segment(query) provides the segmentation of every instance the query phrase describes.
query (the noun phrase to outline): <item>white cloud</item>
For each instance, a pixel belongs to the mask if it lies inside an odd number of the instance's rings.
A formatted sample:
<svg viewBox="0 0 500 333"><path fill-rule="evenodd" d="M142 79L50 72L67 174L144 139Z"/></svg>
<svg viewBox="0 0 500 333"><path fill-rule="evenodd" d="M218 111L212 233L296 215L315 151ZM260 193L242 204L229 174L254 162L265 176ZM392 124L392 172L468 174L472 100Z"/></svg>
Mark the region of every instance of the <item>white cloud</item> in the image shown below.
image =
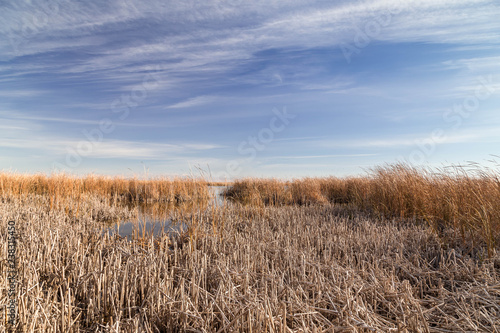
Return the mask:
<svg viewBox="0 0 500 333"><path fill-rule="evenodd" d="M301 155L281 156L274 156L270 158L266 158L271 160L274 159L322 159L327 158L348 157L363 157L376 156L379 154L335 154L331 155Z"/></svg>
<svg viewBox="0 0 500 333"><path fill-rule="evenodd" d="M0 129L5 130L28 130L28 128L26 127L17 126L9 125L0 125Z"/></svg>
<svg viewBox="0 0 500 333"><path fill-rule="evenodd" d="M15 90L0 90L0 97L11 97L15 98L24 97L29 97L41 95L45 92L41 90L25 90L17 89Z"/></svg>
<svg viewBox="0 0 500 333"><path fill-rule="evenodd" d="M391 148L415 146L419 142L430 139L430 133L423 133L425 134L415 135L400 136L388 138L368 138L360 140L322 140L314 141L311 143L330 148ZM492 127L488 128L476 128L464 129L458 132L447 131L443 131L443 135L442 139L437 140L436 144L451 144L473 142L481 142L485 140L489 140L500 141L499 130L497 127Z"/></svg>
<svg viewBox="0 0 500 333"><path fill-rule="evenodd" d="M290 89L279 98L285 102L292 101L299 105L317 91L329 93L323 101L358 95L415 100L415 93L388 89L387 82L365 86L352 78L340 77L336 80L307 80L321 76L324 69L306 65L295 68L279 62L264 63L261 51L283 49L301 52L313 48L337 48L342 43L354 43L354 36L370 24L386 18L387 22L370 40L393 43L410 42L445 43L456 49L478 49L498 44L500 6L493 0L387 0L324 2L268 0L222 2L215 0L201 2L193 0L166 2L159 0L97 1L75 2L67 0L32 0L0 5L0 60L13 60L0 65L0 83L8 87L24 76L42 73L43 82L51 82L51 75L66 78L77 87L103 88L110 98L93 99L94 95L86 96L87 90L82 89L73 106L110 113L110 104L123 93L128 93L160 64L162 68L157 72L162 81L157 93L165 97L161 102L149 95L147 103L140 106L145 113L155 108L146 118L155 124L116 124L122 126L176 126L262 115L271 111L255 107L255 103L271 102L272 96L256 98L252 95L229 97L225 90L222 94L213 83L230 85L272 87L268 94L277 93L277 87ZM181 158L199 151L222 147L204 143L167 144L117 140L105 140L88 155L95 158L129 158L138 159ZM35 115L33 110L12 116L10 123L2 123L1 129L14 131L49 122L70 124L99 125L99 120L75 119L63 112L71 109L71 100L58 95L55 101L65 108ZM16 140L5 136L0 142L0 147L37 149L48 154L65 154L68 147L78 148L79 141L56 138L15 136ZM390 132L387 138L329 141L316 140L320 147L347 148L386 148L412 146L420 136L390 137ZM461 69L472 73L497 72L498 57L461 59L444 62L444 69ZM247 106L235 113L209 112L187 118L174 111L228 100ZM30 88L26 82L26 90L15 88L0 91L0 97L20 98L43 95L44 91ZM445 143L470 142L485 139L485 133L463 133L449 136ZM323 155L317 150L311 150L311 155L283 156L275 158L294 159L318 159L342 155ZM460 76L459 91L475 83ZM291 96L290 87L302 90L302 96ZM332 62L343 56L340 52L331 54ZM163 108L173 117L167 118L157 110ZM300 140L296 143L306 145L314 141ZM428 90L420 88L426 93L435 88L430 82ZM186 98L173 105L173 98ZM266 66L276 66L265 73ZM263 62L253 66L255 59ZM492 131L488 137L497 138ZM277 143L287 139L276 138ZM438 96L444 97L442 88ZM382 117L384 111L376 110ZM177 90L184 92L176 96ZM46 99L48 105L53 101Z"/></svg>
<svg viewBox="0 0 500 333"><path fill-rule="evenodd" d="M101 142L94 143L84 140L58 139L42 137L35 137L28 139L21 139L3 138L0 142L0 147L16 148L21 149L35 149L45 151L57 155L65 154L69 151L74 151L81 152L79 156L94 158L119 158L142 159L152 159L159 160L185 154L189 154L198 151L215 149L221 147L220 145L202 143L198 144L194 143L168 144L119 140L104 140Z"/></svg>
<svg viewBox="0 0 500 333"><path fill-rule="evenodd" d="M198 97L191 98L187 100L170 105L164 108L169 109L187 108L191 107L209 104L219 99L221 99L216 96L196 96Z"/></svg>
<svg viewBox="0 0 500 333"><path fill-rule="evenodd" d="M16 43L20 41L16 55L21 55L104 46L98 55L64 70L68 73L81 73L93 70L112 70L124 65L134 64L139 59L160 62L165 59L180 59L181 63L175 63L167 68L176 71L191 69L204 70L202 66L237 59L247 59L255 52L269 48L335 46L342 42L352 43L357 28L364 30L366 24L389 15L388 23L372 39L395 42L416 41L440 43L476 44L487 42L496 43L500 24L496 17L500 11L497 4L490 0L428 0L410 1L394 0L360 1L318 9L307 9L305 0L285 3L276 0L271 2L257 1L250 4L240 2L241 7L228 5L222 6L216 1L209 1L202 4L192 1L169 3L168 7L160 1L115 1L106 5L91 2L85 5L62 0L47 6L21 6L3 14L0 29ZM121 25L124 29L140 18L173 26L174 33L167 36L158 31L151 39L127 45L110 46L113 36L120 33L115 26ZM45 17L50 7L59 8L42 22L36 24L32 22L37 15ZM210 22L214 29L197 28L197 23ZM37 26L32 33L27 33L23 26ZM254 13L254 20L244 19L248 12ZM238 25L227 18L242 22ZM9 46L4 45L4 57ZM8 43L9 37L3 42Z"/></svg>

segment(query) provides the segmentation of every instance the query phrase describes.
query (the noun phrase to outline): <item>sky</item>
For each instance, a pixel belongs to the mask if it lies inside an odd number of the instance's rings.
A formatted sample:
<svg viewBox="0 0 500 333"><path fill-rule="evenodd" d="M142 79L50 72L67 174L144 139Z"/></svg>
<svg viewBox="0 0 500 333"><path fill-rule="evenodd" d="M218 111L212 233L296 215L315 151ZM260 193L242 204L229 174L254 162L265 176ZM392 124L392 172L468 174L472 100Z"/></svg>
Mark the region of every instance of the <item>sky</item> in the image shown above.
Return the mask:
<svg viewBox="0 0 500 333"><path fill-rule="evenodd" d="M377 165L402 161L415 165L436 167L470 161L486 163L500 154L500 2L491 0L461 0L285 1L281 0L183 1L130 0L110 1L30 0L0 1L0 170L28 173L65 172L78 175L91 173L130 176L170 176L201 175L216 180L250 177L274 177L283 178L358 175Z"/></svg>

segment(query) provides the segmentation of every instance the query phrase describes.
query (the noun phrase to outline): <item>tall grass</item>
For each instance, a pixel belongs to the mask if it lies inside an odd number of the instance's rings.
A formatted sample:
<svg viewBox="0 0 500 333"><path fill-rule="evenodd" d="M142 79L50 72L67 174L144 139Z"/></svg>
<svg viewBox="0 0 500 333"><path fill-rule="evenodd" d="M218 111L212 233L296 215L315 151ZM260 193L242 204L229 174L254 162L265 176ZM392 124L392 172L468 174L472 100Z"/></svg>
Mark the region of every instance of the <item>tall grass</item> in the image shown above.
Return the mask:
<svg viewBox="0 0 500 333"><path fill-rule="evenodd" d="M175 202L205 199L209 198L208 184L205 180L188 178L154 178L146 180L134 178L128 179L121 177L110 177L91 175L79 178L69 176L65 174L57 174L49 176L43 175L27 175L2 172L0 176L0 197L26 197L30 195L38 195L50 197L54 203L61 199L79 200L82 195L93 195L108 200L127 202Z"/></svg>
<svg viewBox="0 0 500 333"><path fill-rule="evenodd" d="M290 204L292 200L291 194L287 189L287 183L276 179L243 179L236 181L222 193L224 196L238 202L245 204L249 204L257 206L270 205L277 206Z"/></svg>
<svg viewBox="0 0 500 333"><path fill-rule="evenodd" d="M486 245L491 253L499 245L500 237L500 173L480 167L471 168L455 167L434 170L426 169L419 169L403 164L396 164L373 168L366 177L348 178L309 178L291 181L248 179L237 181L224 193L228 198L243 203L262 205L303 205L331 203L350 204L357 206L378 216L416 219L427 222L438 232L445 226L453 226L464 239L468 237Z"/></svg>

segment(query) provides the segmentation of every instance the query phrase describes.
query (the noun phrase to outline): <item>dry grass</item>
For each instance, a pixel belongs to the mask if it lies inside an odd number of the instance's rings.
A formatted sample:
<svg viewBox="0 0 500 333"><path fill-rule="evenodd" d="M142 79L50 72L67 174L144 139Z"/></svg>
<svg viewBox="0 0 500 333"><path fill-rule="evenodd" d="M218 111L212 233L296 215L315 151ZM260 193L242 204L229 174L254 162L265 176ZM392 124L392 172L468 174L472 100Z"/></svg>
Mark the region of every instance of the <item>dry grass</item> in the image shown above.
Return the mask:
<svg viewBox="0 0 500 333"><path fill-rule="evenodd" d="M96 195L108 201L133 203L138 202L178 202L205 199L209 197L208 183L203 179L180 178L155 178L146 180L134 178L128 179L121 177L110 177L91 175L82 178L72 177L65 174L57 174L49 176L43 175L27 175L2 172L0 176L0 197L26 197L30 195L42 195L51 198L52 205L61 200L68 199L79 202L82 196L91 195Z"/></svg>
<svg viewBox="0 0 500 333"><path fill-rule="evenodd" d="M19 325L15 329L22 332L427 332L496 332L500 330L500 256L497 252L500 184L497 174L480 170L473 173L457 168L447 173L413 169L403 165L375 168L368 177L345 179L306 179L289 182L265 179L236 181L225 194L246 205L208 206L193 199L210 193L206 182L190 180L130 180L90 176L80 180L62 175L49 177L0 174L0 258L7 258L7 221L16 220L18 244L17 252ZM172 219L189 225L188 231L176 237L143 235L131 241L102 234L102 223L132 218L140 212L158 215L172 214ZM0 331L5 331L5 307L8 303L6 274L0 274ZM163 209L180 194L191 200L174 209ZM7 260L1 260L0 271L6 272Z"/></svg>
<svg viewBox="0 0 500 333"><path fill-rule="evenodd" d="M443 230L456 242L445 248L430 228L407 221L374 220L349 205L258 207L233 205L189 214L178 213L177 218L191 224L190 233L177 239L147 237L139 242L101 236L99 228L88 212L103 204L97 199L84 200L79 214L70 220L63 209L45 210L49 197L34 196L4 200L0 210L0 228L6 230L8 220L15 219L18 230L18 275L19 330L26 332L375 332L493 332L500 328L500 257L485 258L485 253L468 254L450 228ZM1 231L0 254L4 259L7 252L6 233ZM3 287L0 294L0 308L7 304L7 292ZM119 212L103 209L103 214L115 215ZM0 285L6 286L5 275L1 274ZM5 271L5 264L2 260L0 270Z"/></svg>
<svg viewBox="0 0 500 333"><path fill-rule="evenodd" d="M389 217L411 218L428 223L440 235L444 227L454 227L463 238L472 237L472 241L486 245L490 256L500 243L500 173L476 167L468 170L457 167L440 170L418 169L402 164L374 168L366 177L352 178L309 178L300 180L286 181L255 179L248 179L237 181L224 193L227 197L241 203L257 205L304 205L329 203L352 204L372 213L376 217Z"/></svg>
<svg viewBox="0 0 500 333"><path fill-rule="evenodd" d="M289 191L287 191L287 183L276 179L244 179L235 181L235 182L223 192L225 196L243 204L249 204L255 206L271 205L276 206L290 204L292 199Z"/></svg>
<svg viewBox="0 0 500 333"><path fill-rule="evenodd" d="M208 185L211 186L228 186L232 185L232 182L228 181L208 181Z"/></svg>

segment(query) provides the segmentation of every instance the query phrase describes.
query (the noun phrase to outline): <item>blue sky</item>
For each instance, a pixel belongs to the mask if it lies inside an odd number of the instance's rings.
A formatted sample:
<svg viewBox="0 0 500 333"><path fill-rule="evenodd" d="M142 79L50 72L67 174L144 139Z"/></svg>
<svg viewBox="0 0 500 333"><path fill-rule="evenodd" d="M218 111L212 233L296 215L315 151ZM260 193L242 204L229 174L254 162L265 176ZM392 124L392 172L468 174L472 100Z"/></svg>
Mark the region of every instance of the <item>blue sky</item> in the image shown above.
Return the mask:
<svg viewBox="0 0 500 333"><path fill-rule="evenodd" d="M336 176L355 175L372 166L404 160L417 165L438 166L469 161L484 163L494 155L500 155L500 19L500 3L488 0L356 1L191 1L51 1L0 1L0 169L27 172L65 171L76 174L94 173L125 175L176 175L199 174L199 168L214 178Z"/></svg>

